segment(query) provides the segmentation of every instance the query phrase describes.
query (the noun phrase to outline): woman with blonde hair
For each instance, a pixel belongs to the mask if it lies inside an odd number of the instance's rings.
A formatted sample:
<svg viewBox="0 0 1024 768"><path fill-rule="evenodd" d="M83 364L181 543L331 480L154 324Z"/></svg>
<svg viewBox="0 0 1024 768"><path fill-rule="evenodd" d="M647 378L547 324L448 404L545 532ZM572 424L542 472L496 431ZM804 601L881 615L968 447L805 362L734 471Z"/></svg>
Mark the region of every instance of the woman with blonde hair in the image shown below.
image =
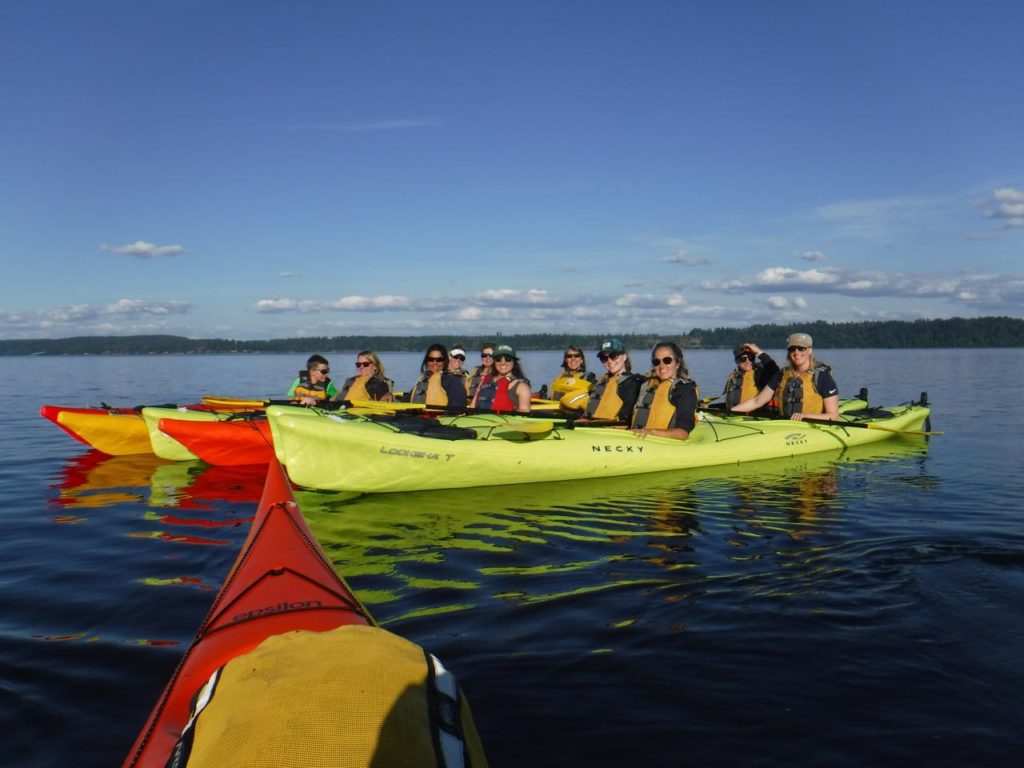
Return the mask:
<svg viewBox="0 0 1024 768"><path fill-rule="evenodd" d="M781 417L793 420L838 420L838 388L829 367L815 363L812 337L805 333L793 333L787 339L787 353L789 365L772 376L758 394L732 407L732 412L749 413L766 405L777 392Z"/></svg>
<svg viewBox="0 0 1024 768"><path fill-rule="evenodd" d="M358 353L355 361L356 375L345 380L335 400L370 400L388 402L393 401L393 382L385 376L383 364L377 354L371 350L365 350Z"/></svg>

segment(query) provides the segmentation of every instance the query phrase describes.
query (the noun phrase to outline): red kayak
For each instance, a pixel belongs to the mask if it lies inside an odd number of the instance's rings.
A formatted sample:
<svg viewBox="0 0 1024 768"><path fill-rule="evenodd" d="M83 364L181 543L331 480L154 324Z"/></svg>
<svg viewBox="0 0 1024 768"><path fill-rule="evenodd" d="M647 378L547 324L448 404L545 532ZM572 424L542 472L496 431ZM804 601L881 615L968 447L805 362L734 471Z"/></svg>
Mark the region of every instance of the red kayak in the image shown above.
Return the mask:
<svg viewBox="0 0 1024 768"><path fill-rule="evenodd" d="M335 571L303 519L282 468L276 462L270 466L257 514L239 555L189 649L175 671L132 748L123 766L165 766L189 718L192 698L213 672L234 658L249 652L269 637L295 630L322 632L346 625L374 626L372 618Z"/></svg>
<svg viewBox="0 0 1024 768"><path fill-rule="evenodd" d="M269 424L265 416L251 418L216 421L188 421L169 418L160 418L159 429L179 442L206 463L214 465L268 464L275 456Z"/></svg>

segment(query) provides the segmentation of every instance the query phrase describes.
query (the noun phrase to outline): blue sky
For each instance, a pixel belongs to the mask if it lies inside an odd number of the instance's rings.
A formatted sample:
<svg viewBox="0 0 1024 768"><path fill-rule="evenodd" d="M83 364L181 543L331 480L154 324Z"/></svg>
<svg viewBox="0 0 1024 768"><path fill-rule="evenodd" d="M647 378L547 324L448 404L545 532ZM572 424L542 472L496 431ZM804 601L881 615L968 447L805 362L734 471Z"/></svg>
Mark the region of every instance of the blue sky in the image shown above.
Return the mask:
<svg viewBox="0 0 1024 768"><path fill-rule="evenodd" d="M691 329L776 321L902 319L1024 313L1023 4L1017 0L847 3L812 1L638 2L520 0L516 3L310 0L279 2L7 0L0 6L0 250L7 278L0 285L0 338L143 333L250 338L360 333L461 335L547 331L685 333Z"/></svg>

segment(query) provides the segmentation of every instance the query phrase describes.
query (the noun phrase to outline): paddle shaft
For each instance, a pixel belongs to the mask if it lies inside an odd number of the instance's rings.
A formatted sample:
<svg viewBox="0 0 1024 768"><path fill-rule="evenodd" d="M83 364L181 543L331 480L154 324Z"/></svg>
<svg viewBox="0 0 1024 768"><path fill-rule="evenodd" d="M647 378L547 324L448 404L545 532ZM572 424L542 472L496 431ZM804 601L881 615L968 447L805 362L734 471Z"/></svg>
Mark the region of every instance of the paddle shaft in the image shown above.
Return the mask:
<svg viewBox="0 0 1024 768"><path fill-rule="evenodd" d="M807 419L802 420L811 424L879 430L899 434L929 436L944 434L938 431L907 430L890 427L881 424L853 422L839 420ZM751 419L760 420L783 421L789 419L779 419L770 417L738 413L737 415ZM701 408L699 410L717 414L722 414L721 410Z"/></svg>

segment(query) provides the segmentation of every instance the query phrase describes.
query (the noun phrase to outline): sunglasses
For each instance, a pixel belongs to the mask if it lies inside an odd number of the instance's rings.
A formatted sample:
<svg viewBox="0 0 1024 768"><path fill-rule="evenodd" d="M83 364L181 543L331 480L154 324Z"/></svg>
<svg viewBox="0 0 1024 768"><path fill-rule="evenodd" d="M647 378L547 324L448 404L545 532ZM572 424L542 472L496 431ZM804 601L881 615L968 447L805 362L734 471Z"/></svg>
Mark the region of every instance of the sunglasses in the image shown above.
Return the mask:
<svg viewBox="0 0 1024 768"><path fill-rule="evenodd" d="M602 353L598 355L598 359L602 362L606 362L612 359L616 359L621 356L622 353L612 353L608 354L606 353Z"/></svg>
<svg viewBox="0 0 1024 768"><path fill-rule="evenodd" d="M492 357L494 353L490 352L482 352L481 354L481 358L485 358Z"/></svg>
<svg viewBox="0 0 1024 768"><path fill-rule="evenodd" d="M515 360L512 356L501 354L503 355L498 355L494 357L494 362L511 362Z"/></svg>
<svg viewBox="0 0 1024 768"><path fill-rule="evenodd" d="M455 355L451 355L451 357L463 361L466 359L466 355L457 354Z"/></svg>
<svg viewBox="0 0 1024 768"><path fill-rule="evenodd" d="M750 355L742 354L744 355L739 355L735 357L735 361L738 363L746 362L750 362L754 359Z"/></svg>
<svg viewBox="0 0 1024 768"><path fill-rule="evenodd" d="M329 367L325 367L323 368L313 369L316 371L323 374L326 374L330 372L330 368Z"/></svg>
<svg viewBox="0 0 1024 768"><path fill-rule="evenodd" d="M788 346L788 352L791 353L796 351L803 352L809 348L802 346Z"/></svg>
<svg viewBox="0 0 1024 768"><path fill-rule="evenodd" d="M445 357L438 357L428 356L425 360L429 363L441 363L445 362Z"/></svg>
<svg viewBox="0 0 1024 768"><path fill-rule="evenodd" d="M370 367L374 365L372 362L366 361L368 362L362 362L358 361L355 363L355 367L360 368Z"/></svg>
<svg viewBox="0 0 1024 768"><path fill-rule="evenodd" d="M658 364L670 365L675 362L675 358L671 356L660 358L652 358L652 365L655 366L660 365Z"/></svg>
<svg viewBox="0 0 1024 768"><path fill-rule="evenodd" d="M566 353L565 355L565 359L580 359L582 358L582 354L576 353Z"/></svg>

